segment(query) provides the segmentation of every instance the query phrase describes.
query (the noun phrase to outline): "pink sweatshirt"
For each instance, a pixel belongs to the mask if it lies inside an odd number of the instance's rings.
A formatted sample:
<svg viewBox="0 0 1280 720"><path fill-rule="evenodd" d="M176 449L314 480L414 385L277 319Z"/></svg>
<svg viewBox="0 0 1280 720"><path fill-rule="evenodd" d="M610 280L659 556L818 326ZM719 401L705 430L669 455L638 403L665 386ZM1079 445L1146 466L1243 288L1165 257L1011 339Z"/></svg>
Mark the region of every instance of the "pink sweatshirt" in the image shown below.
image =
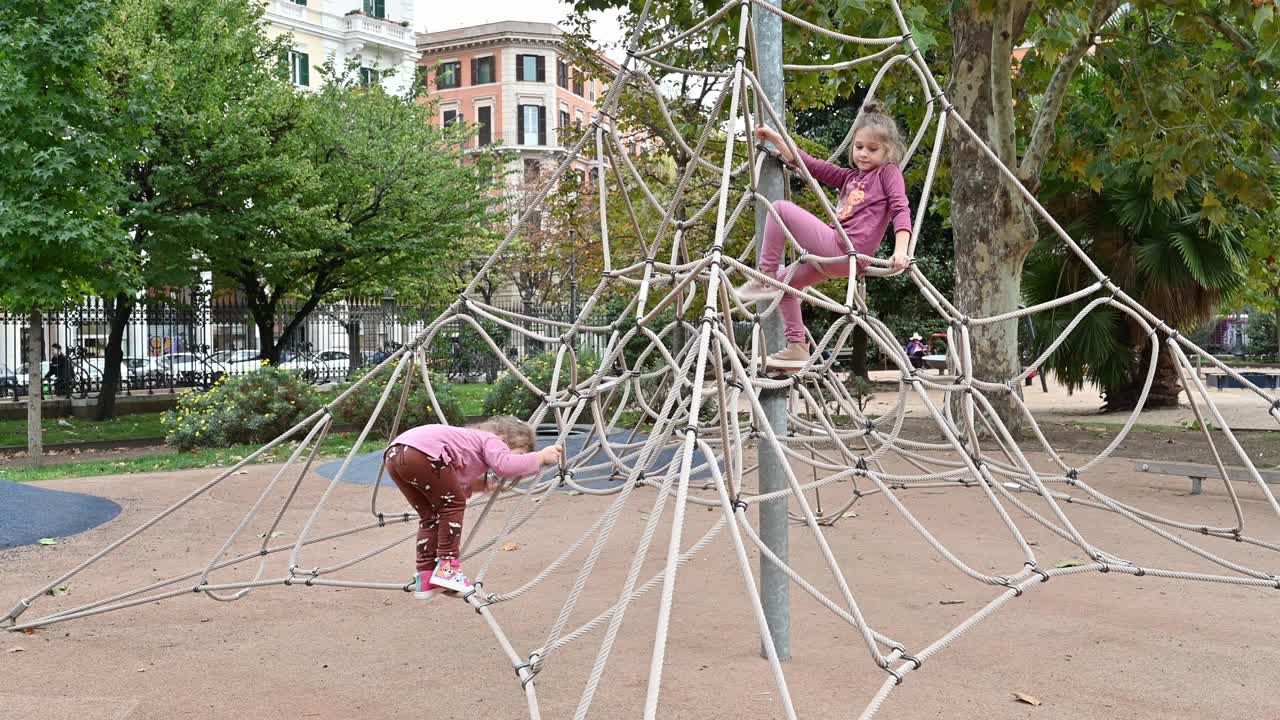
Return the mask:
<svg viewBox="0 0 1280 720"><path fill-rule="evenodd" d="M846 168L812 157L801 150L800 157L812 176L819 182L838 191L837 215L855 250L866 255L874 255L891 220L895 230L911 230L912 225L909 202L907 198L902 173L896 164L887 163L869 171Z"/></svg>
<svg viewBox="0 0 1280 720"><path fill-rule="evenodd" d="M513 452L502 439L490 432L438 424L428 424L409 429L397 436L391 444L403 444L414 448L449 465L469 492L484 487L483 478L486 471L491 470L500 477L513 478L534 474L542 466L537 453L518 454Z"/></svg>

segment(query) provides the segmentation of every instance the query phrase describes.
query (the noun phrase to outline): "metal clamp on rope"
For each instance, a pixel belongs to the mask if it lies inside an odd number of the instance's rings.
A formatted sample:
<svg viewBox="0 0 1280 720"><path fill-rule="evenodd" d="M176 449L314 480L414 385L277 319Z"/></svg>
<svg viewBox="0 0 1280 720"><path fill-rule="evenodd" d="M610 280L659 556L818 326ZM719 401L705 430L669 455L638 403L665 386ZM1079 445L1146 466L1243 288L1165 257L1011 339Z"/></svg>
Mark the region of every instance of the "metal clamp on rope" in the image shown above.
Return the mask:
<svg viewBox="0 0 1280 720"><path fill-rule="evenodd" d="M860 473L864 473L868 471L868 466L864 457L860 456L857 459L855 466L855 470L859 471Z"/></svg>
<svg viewBox="0 0 1280 720"><path fill-rule="evenodd" d="M1068 485L1074 486L1078 479L1078 471L1074 468L1070 468L1065 475Z"/></svg>
<svg viewBox="0 0 1280 720"><path fill-rule="evenodd" d="M914 670L919 670L922 666L922 661L914 656L904 654L899 658L904 661L911 662L914 666Z"/></svg>
<svg viewBox="0 0 1280 720"><path fill-rule="evenodd" d="M1041 576L1041 582L1045 583L1049 581L1050 577L1046 572L1037 567L1033 566L1031 568L1031 573Z"/></svg>
<svg viewBox="0 0 1280 720"><path fill-rule="evenodd" d="M740 498L731 503L735 511L740 509L745 513L748 509L748 504Z"/></svg>
<svg viewBox="0 0 1280 720"><path fill-rule="evenodd" d="M894 677L895 682L895 686L901 685L903 681L903 675L899 672L891 668L886 665L881 669L883 669L892 676Z"/></svg>
<svg viewBox="0 0 1280 720"><path fill-rule="evenodd" d="M697 428L696 424L690 423L685 427L683 432L687 434L691 432L696 435L697 432Z"/></svg>
<svg viewBox="0 0 1280 720"><path fill-rule="evenodd" d="M380 527L385 527L385 518L383 512L377 513L378 525Z"/></svg>
<svg viewBox="0 0 1280 720"><path fill-rule="evenodd" d="M1019 587L1016 586L1009 578L1002 576L997 578L1000 585L1004 586L1014 591L1016 597L1021 597L1024 591Z"/></svg>

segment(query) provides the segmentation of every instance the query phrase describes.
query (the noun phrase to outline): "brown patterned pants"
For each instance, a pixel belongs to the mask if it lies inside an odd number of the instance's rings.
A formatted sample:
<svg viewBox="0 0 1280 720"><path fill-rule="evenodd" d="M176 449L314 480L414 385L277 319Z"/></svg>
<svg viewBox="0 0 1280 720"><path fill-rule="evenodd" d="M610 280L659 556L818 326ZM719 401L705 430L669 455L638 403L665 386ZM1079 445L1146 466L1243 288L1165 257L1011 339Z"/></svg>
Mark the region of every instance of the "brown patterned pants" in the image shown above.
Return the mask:
<svg viewBox="0 0 1280 720"><path fill-rule="evenodd" d="M459 553L467 494L451 468L416 448L401 444L396 444L389 447L384 456L388 473L401 492L420 517L416 548L416 569L421 572L432 572L439 559L456 559Z"/></svg>

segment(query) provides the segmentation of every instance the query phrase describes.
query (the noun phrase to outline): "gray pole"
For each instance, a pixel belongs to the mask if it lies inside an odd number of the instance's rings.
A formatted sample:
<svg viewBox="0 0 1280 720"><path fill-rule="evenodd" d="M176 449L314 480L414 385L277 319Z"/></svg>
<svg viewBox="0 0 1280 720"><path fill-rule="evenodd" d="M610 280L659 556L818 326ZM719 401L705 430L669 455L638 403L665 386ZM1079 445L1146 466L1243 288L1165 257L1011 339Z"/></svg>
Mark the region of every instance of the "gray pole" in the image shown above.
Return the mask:
<svg viewBox="0 0 1280 720"><path fill-rule="evenodd" d="M755 35L756 69L762 88L780 117L786 117L782 60L782 25L780 16L767 12L752 12L752 22ZM760 560L761 598L766 619L779 661L791 660L790 637L789 578L778 568L762 556ZM789 562L788 537L788 499L784 498L759 504L760 535L764 543L783 562ZM785 458L762 444L759 451L759 493L767 493L787 488L783 465ZM789 392L785 389L762 391L760 397L766 418L777 437L784 438L787 433L786 405ZM772 202L784 197L784 177L780 162L768 157L763 164L758 182L758 191ZM768 350L773 353L785 347L780 316L776 313L765 321L763 329ZM757 249L761 247L767 213L761 204L755 207ZM776 7L781 7L781 0L767 0ZM763 301L757 306L762 310L769 304ZM765 656L763 644L760 655Z"/></svg>

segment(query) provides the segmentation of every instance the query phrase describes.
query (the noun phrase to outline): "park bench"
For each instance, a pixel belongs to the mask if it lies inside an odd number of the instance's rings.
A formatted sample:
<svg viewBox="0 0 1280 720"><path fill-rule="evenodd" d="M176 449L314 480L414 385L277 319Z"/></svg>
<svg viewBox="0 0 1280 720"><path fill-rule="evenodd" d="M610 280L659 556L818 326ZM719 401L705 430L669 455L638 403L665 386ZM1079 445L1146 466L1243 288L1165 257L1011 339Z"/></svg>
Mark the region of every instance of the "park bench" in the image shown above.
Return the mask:
<svg viewBox="0 0 1280 720"><path fill-rule="evenodd" d="M1139 472L1177 476L1185 476L1191 479L1191 495L1200 495L1202 491L1202 483L1206 478L1216 480L1221 478L1217 466L1192 463L1139 460L1135 462L1135 469ZM1232 481L1241 482L1252 482L1253 478L1246 468L1227 465L1226 469ZM1260 476L1267 484L1280 484L1280 471L1268 470L1257 470Z"/></svg>

